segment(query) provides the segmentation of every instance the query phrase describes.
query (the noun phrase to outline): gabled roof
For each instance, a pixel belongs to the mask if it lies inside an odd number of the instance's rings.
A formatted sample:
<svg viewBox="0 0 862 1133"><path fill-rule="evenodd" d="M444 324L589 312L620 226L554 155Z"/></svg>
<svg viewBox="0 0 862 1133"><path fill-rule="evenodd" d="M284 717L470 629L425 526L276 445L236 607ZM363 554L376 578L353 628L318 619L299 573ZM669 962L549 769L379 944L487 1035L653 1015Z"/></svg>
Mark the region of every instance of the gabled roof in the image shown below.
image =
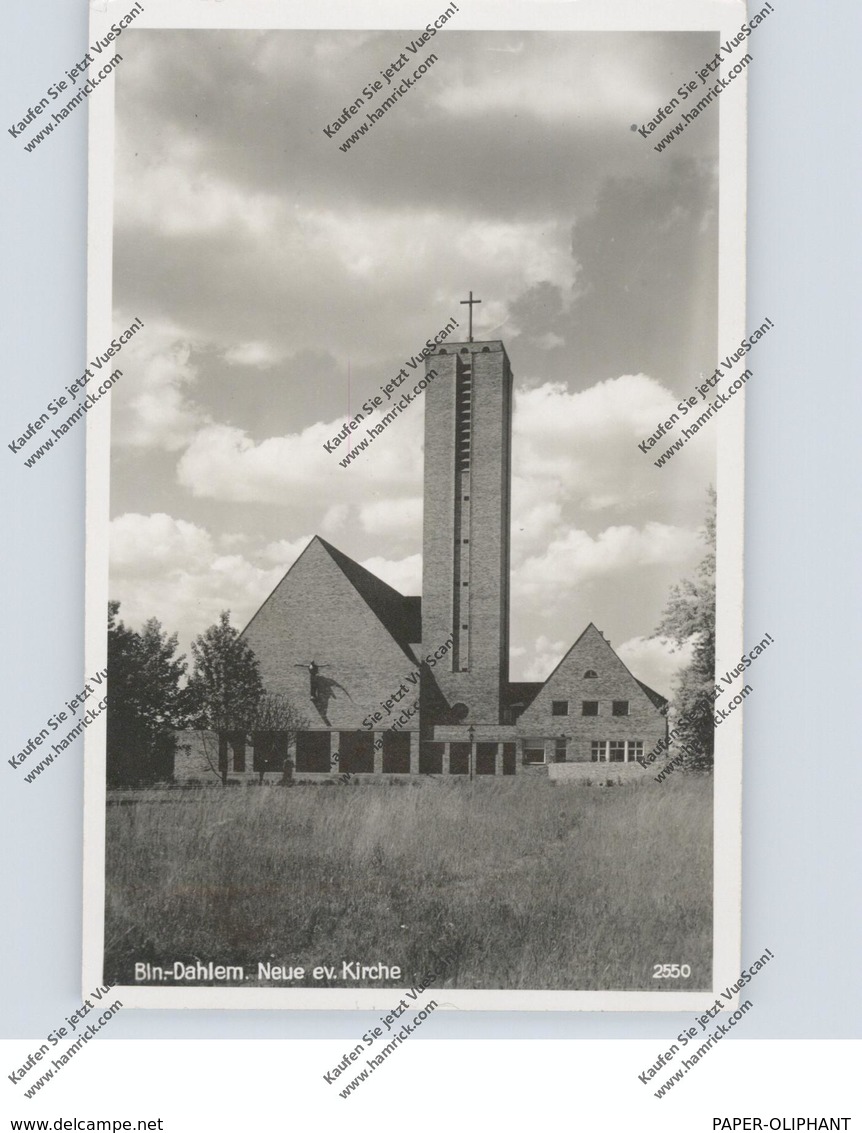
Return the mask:
<svg viewBox="0 0 862 1133"><path fill-rule="evenodd" d="M403 598L405 621L408 632L407 640L412 643L418 643L422 641L422 619L421 615L422 601L421 596L406 596Z"/></svg>
<svg viewBox="0 0 862 1133"><path fill-rule="evenodd" d="M660 694L652 689L637 678L635 677L637 683L656 707L661 709L668 705L668 700Z"/></svg>
<svg viewBox="0 0 862 1133"><path fill-rule="evenodd" d="M514 682L510 681L504 691L504 703L507 708L517 704L524 708L528 707L543 686L543 682Z"/></svg>
<svg viewBox="0 0 862 1133"><path fill-rule="evenodd" d="M411 642L421 641L421 597L406 597L319 536L315 536L391 635L405 649L409 649Z"/></svg>
<svg viewBox="0 0 862 1133"><path fill-rule="evenodd" d="M406 597L373 574L319 536L315 535L288 569L243 629L242 634L246 632L291 572L316 543L323 548L348 581L391 636L411 660L415 660L409 645L421 641L421 598L412 596Z"/></svg>
<svg viewBox="0 0 862 1133"><path fill-rule="evenodd" d="M544 687L548 685L557 672L574 652L581 641L591 630L599 637L621 666L642 690L655 707L661 709L665 707L668 703L667 699L636 678L631 671L594 623L590 622L540 687Z"/></svg>

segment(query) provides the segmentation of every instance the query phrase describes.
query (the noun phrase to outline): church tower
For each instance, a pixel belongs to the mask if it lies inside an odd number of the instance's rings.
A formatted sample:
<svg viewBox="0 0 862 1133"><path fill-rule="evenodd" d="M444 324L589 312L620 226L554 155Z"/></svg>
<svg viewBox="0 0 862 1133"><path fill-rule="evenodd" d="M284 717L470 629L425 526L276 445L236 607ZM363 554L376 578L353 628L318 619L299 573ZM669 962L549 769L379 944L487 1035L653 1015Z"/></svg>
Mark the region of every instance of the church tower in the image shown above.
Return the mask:
<svg viewBox="0 0 862 1133"><path fill-rule="evenodd" d="M440 346L426 361L424 479L423 586L422 618L423 656L432 653L451 637L454 646L433 670L434 678L459 723L499 723L505 687L508 681L512 376L509 360L502 341L470 341Z"/></svg>

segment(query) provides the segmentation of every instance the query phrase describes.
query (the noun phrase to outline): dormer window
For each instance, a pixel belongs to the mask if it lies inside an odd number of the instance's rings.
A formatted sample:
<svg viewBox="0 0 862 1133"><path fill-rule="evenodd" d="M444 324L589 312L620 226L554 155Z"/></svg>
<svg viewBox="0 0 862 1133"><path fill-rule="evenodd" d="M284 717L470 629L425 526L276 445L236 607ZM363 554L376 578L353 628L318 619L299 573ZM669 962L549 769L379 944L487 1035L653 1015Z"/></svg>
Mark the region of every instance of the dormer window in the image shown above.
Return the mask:
<svg viewBox="0 0 862 1133"><path fill-rule="evenodd" d="M596 671L591 669L589 669L584 672L583 679L597 679L598 675Z"/></svg>

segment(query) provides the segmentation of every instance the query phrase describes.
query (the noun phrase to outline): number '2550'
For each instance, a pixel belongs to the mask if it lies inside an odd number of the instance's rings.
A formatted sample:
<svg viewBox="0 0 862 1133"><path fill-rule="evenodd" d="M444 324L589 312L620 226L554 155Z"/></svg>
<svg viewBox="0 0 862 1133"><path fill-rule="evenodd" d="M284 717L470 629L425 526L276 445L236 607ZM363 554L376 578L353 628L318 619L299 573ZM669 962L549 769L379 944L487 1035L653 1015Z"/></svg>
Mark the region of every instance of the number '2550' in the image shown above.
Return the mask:
<svg viewBox="0 0 862 1133"><path fill-rule="evenodd" d="M653 979L688 979L691 975L691 967L687 964L662 964L658 963L653 965Z"/></svg>

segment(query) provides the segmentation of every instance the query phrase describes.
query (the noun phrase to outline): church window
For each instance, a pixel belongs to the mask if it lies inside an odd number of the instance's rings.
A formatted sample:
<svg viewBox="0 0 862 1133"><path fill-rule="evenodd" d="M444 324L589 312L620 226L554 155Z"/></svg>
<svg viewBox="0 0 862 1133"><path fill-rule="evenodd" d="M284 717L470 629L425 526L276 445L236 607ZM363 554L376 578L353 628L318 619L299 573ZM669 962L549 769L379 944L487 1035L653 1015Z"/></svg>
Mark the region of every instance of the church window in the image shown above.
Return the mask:
<svg viewBox="0 0 862 1133"><path fill-rule="evenodd" d="M339 733L339 751L340 755L338 769L340 773L374 773L374 740L372 731L351 731Z"/></svg>
<svg viewBox="0 0 862 1133"><path fill-rule="evenodd" d="M410 774L410 734L406 732L395 732L390 730L383 733L382 740L382 770L384 774Z"/></svg>
<svg viewBox="0 0 862 1133"><path fill-rule="evenodd" d="M591 762L632 762L643 757L643 741L621 740L592 740L591 745Z"/></svg>
<svg viewBox="0 0 862 1133"><path fill-rule="evenodd" d="M551 707L551 712L552 716L567 716L569 711L569 704L568 700L553 700Z"/></svg>
<svg viewBox="0 0 862 1133"><path fill-rule="evenodd" d="M524 740L524 762L530 764L543 764L545 761L544 740L540 738L529 738Z"/></svg>
<svg viewBox="0 0 862 1133"><path fill-rule="evenodd" d="M516 775L516 745L513 743L504 743L502 746L502 775Z"/></svg>
<svg viewBox="0 0 862 1133"><path fill-rule="evenodd" d="M591 743L591 762L598 762L607 760L607 741L603 740L593 740Z"/></svg>
<svg viewBox="0 0 862 1133"><path fill-rule="evenodd" d="M629 702L626 700L614 700L612 703L612 716L625 716L629 715Z"/></svg>
<svg viewBox="0 0 862 1133"><path fill-rule="evenodd" d="M468 624L462 624L461 628L464 630L466 630L469 628Z"/></svg>
<svg viewBox="0 0 862 1133"><path fill-rule="evenodd" d="M453 775L465 775L469 774L471 748L471 744L464 742L454 742L450 744L450 751L449 772Z"/></svg>
<svg viewBox="0 0 862 1133"><path fill-rule="evenodd" d="M296 771L310 773L325 773L332 771L330 748L330 733L326 731L299 731L296 738Z"/></svg>
<svg viewBox="0 0 862 1133"><path fill-rule="evenodd" d="M252 733L253 757L252 762L254 772L279 772L283 770L285 762L288 757L288 737L286 733L269 730Z"/></svg>
<svg viewBox="0 0 862 1133"><path fill-rule="evenodd" d="M427 741L420 744L419 763L419 774L441 774L443 766L443 753L445 745L441 742Z"/></svg>
<svg viewBox="0 0 862 1133"><path fill-rule="evenodd" d="M481 742L476 744L476 754L475 771L477 775L495 775L496 769L497 743Z"/></svg>
<svg viewBox="0 0 862 1133"><path fill-rule="evenodd" d="M464 501L468 501L470 500L470 496L468 495L464 495L463 498Z"/></svg>
<svg viewBox="0 0 862 1133"><path fill-rule="evenodd" d="M599 701L582 701L582 716L599 716Z"/></svg>
<svg viewBox="0 0 862 1133"><path fill-rule="evenodd" d="M589 669L583 674L583 679L597 679L597 671Z"/></svg>

